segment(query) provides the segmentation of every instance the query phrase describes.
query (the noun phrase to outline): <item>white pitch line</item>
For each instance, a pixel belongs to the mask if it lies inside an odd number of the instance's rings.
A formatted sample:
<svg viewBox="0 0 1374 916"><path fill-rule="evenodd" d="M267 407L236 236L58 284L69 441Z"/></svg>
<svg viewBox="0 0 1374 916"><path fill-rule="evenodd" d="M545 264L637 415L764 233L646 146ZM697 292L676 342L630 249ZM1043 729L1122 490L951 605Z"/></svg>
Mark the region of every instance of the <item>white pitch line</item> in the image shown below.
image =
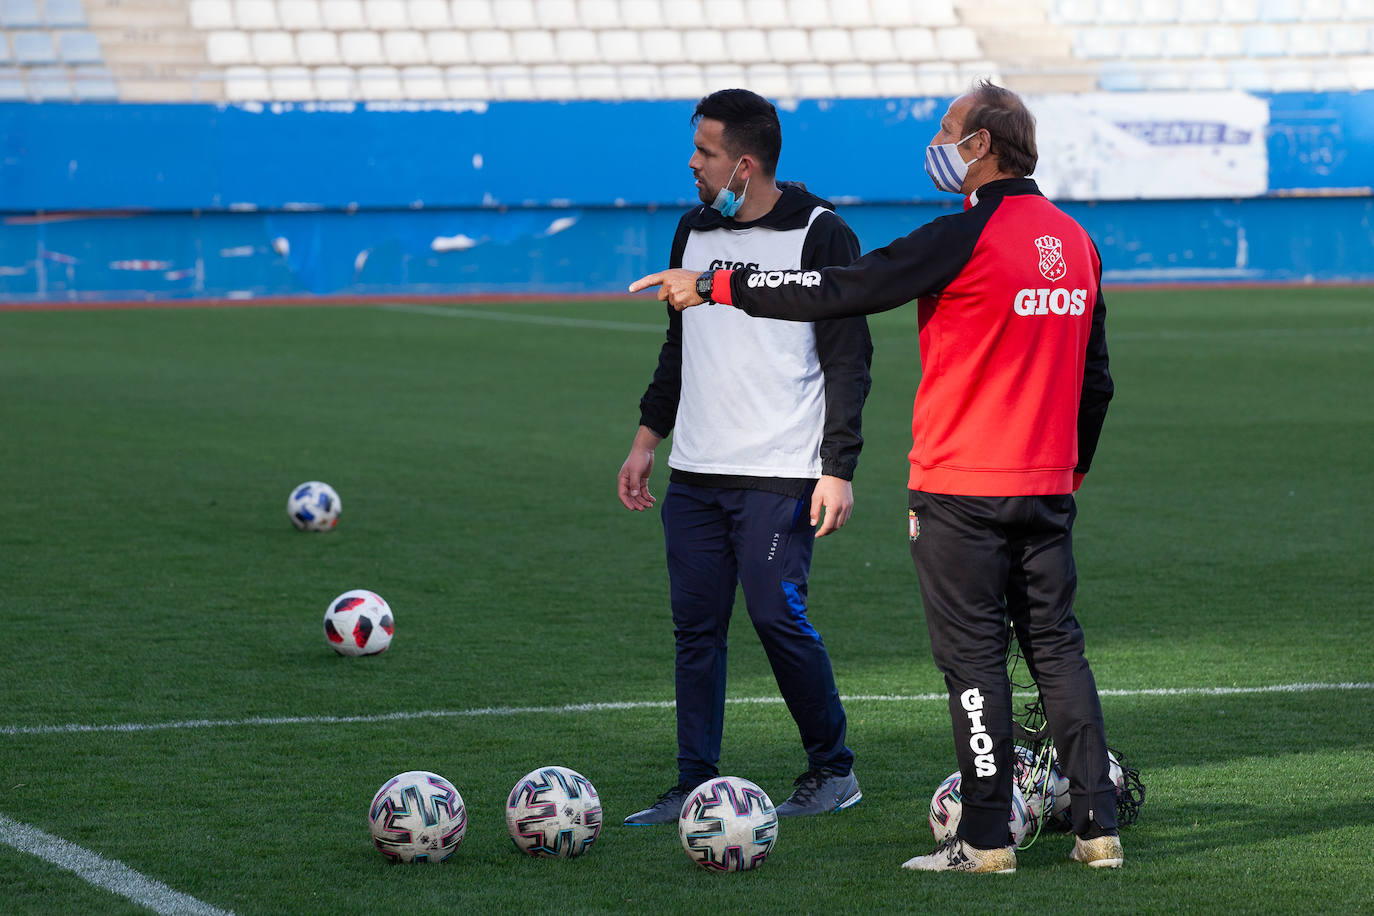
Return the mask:
<svg viewBox="0 0 1374 916"><path fill-rule="evenodd" d="M473 318L496 321L598 330L609 330L665 334L667 329L665 323L627 322L532 315L498 310L489 311L464 308L398 304L377 306L385 310L428 315L440 317Z"/></svg>
<svg viewBox="0 0 1374 916"><path fill-rule="evenodd" d="M160 914L196 916L232 916L232 912L219 909L146 876L118 861L105 858L87 849L0 814L0 842L74 873L89 883L101 887Z"/></svg>
<svg viewBox="0 0 1374 916"><path fill-rule="evenodd" d="M584 703L553 706L488 707L456 710L405 711L368 715L344 716L298 716L179 720L157 723L68 724L29 726L0 726L0 736L109 732L131 732L207 728L234 728L259 726L376 723L434 718L506 717L533 714L572 714L586 712L673 708L675 702L659 700ZM1374 682L1341 682L1337 683L1301 683L1239 687L1212 687L1101 689L1098 694L1109 697L1158 697L1220 696L1323 691L1357 691L1374 690ZM927 702L948 700L944 692L908 695L849 695L842 698L844 702ZM728 698L727 703L735 705L775 705L783 702L779 696ZM1030 697L1034 694L1017 692L1017 696Z"/></svg>

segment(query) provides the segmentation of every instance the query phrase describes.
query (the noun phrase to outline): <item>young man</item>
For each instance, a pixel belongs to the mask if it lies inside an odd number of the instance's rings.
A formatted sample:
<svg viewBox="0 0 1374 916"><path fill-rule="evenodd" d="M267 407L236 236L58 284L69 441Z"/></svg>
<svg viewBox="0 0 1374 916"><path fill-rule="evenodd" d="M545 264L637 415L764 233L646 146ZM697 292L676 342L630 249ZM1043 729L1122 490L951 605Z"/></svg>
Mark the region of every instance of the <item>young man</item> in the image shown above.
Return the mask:
<svg viewBox="0 0 1374 916"><path fill-rule="evenodd" d="M968 195L964 212L937 219L845 268L781 275L754 270L672 271L638 280L631 291L661 283L660 297L681 309L705 299L734 305L749 314L806 321L884 311L918 298L922 377L914 405L909 496L910 546L920 583L934 660L945 676L962 781L962 815L957 834L928 855L905 861L907 869L1011 873L1017 863L1007 826L1014 774L1011 693L1005 662L1010 617L1045 704L1047 721L1070 783L1075 844L1071 858L1097 868L1123 864L1100 704L1072 606L1077 583L1070 536L1076 511L1073 495L1090 465L1113 390L1108 368L1100 256L1083 228L1041 196L1030 175L1036 164L1034 120L1018 96L984 81L952 103L926 153L926 170L940 189Z"/></svg>
<svg viewBox="0 0 1374 916"><path fill-rule="evenodd" d="M674 627L678 770L676 783L651 806L626 818L626 825L676 823L687 792L718 773L724 715L727 634L737 583L806 750L808 767L777 812L786 817L846 809L862 799L846 738L846 721L825 644L807 618L807 584L814 540L844 526L853 508L852 477L862 444L861 411L870 386L871 339L862 316L804 324L753 318L723 305L683 314L668 308L669 328L652 381L640 403L641 423L618 479L619 500L630 510L645 511L656 501L647 488L656 446L673 431L669 484L662 508ZM695 150L689 162L702 204L681 218L670 262L693 271L774 263L798 270L848 264L858 255L858 239L827 203L792 183L775 183L782 131L773 105L753 92L731 88L703 97L695 108Z"/></svg>

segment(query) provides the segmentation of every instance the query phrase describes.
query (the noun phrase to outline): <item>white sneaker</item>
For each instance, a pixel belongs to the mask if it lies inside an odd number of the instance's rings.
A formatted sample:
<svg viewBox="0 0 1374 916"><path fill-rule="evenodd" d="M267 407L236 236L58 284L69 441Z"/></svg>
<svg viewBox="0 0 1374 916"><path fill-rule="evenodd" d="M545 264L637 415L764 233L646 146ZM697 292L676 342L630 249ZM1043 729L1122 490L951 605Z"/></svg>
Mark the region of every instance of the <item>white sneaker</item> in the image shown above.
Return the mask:
<svg viewBox="0 0 1374 916"><path fill-rule="evenodd" d="M1118 836L1102 836L1089 840L1084 840L1075 836L1075 844L1070 858L1094 868L1120 868L1124 860L1124 852Z"/></svg>
<svg viewBox="0 0 1374 916"><path fill-rule="evenodd" d="M911 870L936 871L962 871L976 873L988 873L1007 874L1014 873L1016 869L1015 846L1009 846L985 850L972 847L954 835L945 840L929 855L915 857L904 862L902 867Z"/></svg>

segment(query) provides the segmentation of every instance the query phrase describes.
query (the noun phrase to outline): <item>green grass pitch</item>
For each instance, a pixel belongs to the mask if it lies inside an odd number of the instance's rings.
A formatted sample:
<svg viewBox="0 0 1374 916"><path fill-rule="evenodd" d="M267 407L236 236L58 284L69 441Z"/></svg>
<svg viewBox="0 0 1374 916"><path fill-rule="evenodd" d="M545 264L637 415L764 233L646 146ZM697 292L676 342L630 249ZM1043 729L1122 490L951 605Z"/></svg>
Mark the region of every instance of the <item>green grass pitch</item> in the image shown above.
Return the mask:
<svg viewBox="0 0 1374 916"><path fill-rule="evenodd" d="M613 490L661 340L662 307L652 302L0 312L0 814L67 840L220 909L243 913L643 912L648 913L1369 912L1374 900L1374 476L1374 308L1368 288L1127 292L1109 295L1109 336L1117 391L1093 471L1079 497L1079 606L1112 742L1140 768L1149 795L1139 823L1124 832L1125 868L1102 874L1068 862L1069 838L1051 834L1021 853L1015 876L916 875L897 866L932 845L924 814L931 791L955 766L946 710L933 666L907 548L905 482L911 399L919 375L913 307L873 318L876 358L852 523L816 547L810 613L832 652L866 799L845 814L783 823L775 853L757 872L719 877L693 868L671 830L618 826L674 779L672 711L646 705L586 711L466 711L671 700L671 633L658 518L621 509ZM370 845L364 812L374 790L396 772L433 769L457 784L469 808L469 834L453 861L438 867L390 867ZM522 858L504 835L503 797L521 774L548 762L580 769L599 787L608 824L590 854L570 862ZM793 724L776 702L729 706L722 771L756 780L779 802L805 764ZM8 913L143 912L137 905L0 842L1 909ZM320 620L331 597L356 586L382 593L397 614L393 648L378 658L341 659L326 647ZM296 533L283 512L290 487L309 478L332 482L345 502L340 528L326 536ZM776 698L776 689L741 604L736 612L729 690L731 698ZM186 723L219 723L128 731L52 731L50 726ZM1203 693L1196 689L1353 683L1306 691ZM336 722L333 718L423 711L450 715ZM661 497L667 477L665 444L651 490Z"/></svg>

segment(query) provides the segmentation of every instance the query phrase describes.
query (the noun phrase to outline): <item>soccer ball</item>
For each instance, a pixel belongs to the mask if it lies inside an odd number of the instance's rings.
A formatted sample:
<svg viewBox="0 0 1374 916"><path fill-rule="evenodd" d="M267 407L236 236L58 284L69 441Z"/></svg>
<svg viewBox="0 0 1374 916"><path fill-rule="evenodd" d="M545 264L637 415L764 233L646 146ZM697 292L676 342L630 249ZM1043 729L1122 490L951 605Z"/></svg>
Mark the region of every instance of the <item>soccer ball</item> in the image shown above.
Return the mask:
<svg viewBox="0 0 1374 916"><path fill-rule="evenodd" d="M945 779L938 787L931 799L928 816L930 828L937 842L941 842L956 834L962 811L961 774L957 771ZM1013 782L1012 801L1008 822L1008 828L1013 845L1019 846L1028 834L1030 826L1030 814L1020 789Z"/></svg>
<svg viewBox="0 0 1374 916"><path fill-rule="evenodd" d="M331 602L324 616L324 632L331 647L339 654L349 656L375 655L385 651L389 647L394 631L394 619L388 604L378 594L362 589L354 589L341 594Z"/></svg>
<svg viewBox="0 0 1374 916"><path fill-rule="evenodd" d="M704 869L721 872L745 871L757 867L768 857L777 839L779 818L770 797L755 783L739 777L716 777L696 787L684 802L679 821L681 844L690 859Z"/></svg>
<svg viewBox="0 0 1374 916"><path fill-rule="evenodd" d="M337 525L341 510L341 499L335 490L328 484L316 480L301 484L293 489L288 498L287 509L288 516L295 527L301 531L322 532L331 530Z"/></svg>
<svg viewBox="0 0 1374 916"><path fill-rule="evenodd" d="M588 851L598 836L602 825L602 809L598 793L589 780L578 772L562 766L543 766L525 775L511 790L506 807L506 821L509 833L516 847L530 856L552 858L574 858Z"/></svg>
<svg viewBox="0 0 1374 916"><path fill-rule="evenodd" d="M1068 807L1068 781L1059 773L1050 753L1039 758L1030 748L1018 745L1015 749L1015 781L1025 801L1029 816L1028 833L1032 835L1037 832L1042 819L1049 817L1061 806Z"/></svg>
<svg viewBox="0 0 1374 916"><path fill-rule="evenodd" d="M400 774L387 781L376 793L369 808L369 827L376 848L391 862L416 862L435 863L445 861L454 854L464 839L467 823L467 813L462 797L454 786L444 778L432 772L417 770Z"/></svg>

